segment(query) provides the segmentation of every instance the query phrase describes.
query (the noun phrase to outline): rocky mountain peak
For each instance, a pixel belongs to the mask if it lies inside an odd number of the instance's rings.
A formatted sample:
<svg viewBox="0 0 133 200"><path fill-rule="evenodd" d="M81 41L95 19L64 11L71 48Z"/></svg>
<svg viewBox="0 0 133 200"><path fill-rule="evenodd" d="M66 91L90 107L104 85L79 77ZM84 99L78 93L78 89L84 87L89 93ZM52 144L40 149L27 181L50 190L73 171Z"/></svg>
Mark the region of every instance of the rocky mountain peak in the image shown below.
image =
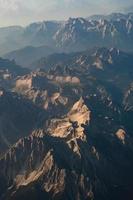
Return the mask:
<svg viewBox="0 0 133 200"><path fill-rule="evenodd" d="M103 58L110 54L110 55L115 56L119 56L120 52L120 50L116 48L106 48L102 47L104 48L98 48L95 53L95 55L101 57L102 58L103 56Z"/></svg>
<svg viewBox="0 0 133 200"><path fill-rule="evenodd" d="M90 118L90 111L88 107L86 106L84 101L82 97L81 96L80 100L75 103L72 108L64 118L60 119L56 119L52 120L51 124L49 128L49 131L52 136L58 137L65 138L69 140L71 139L78 138L85 140L86 138L86 137L84 133L84 126L88 124L89 124Z"/></svg>
<svg viewBox="0 0 133 200"><path fill-rule="evenodd" d="M124 144L125 144L126 134L125 130L121 129L119 129L116 133L117 138Z"/></svg>
<svg viewBox="0 0 133 200"><path fill-rule="evenodd" d="M1 88L0 89L0 97L1 97L5 94L5 90Z"/></svg>
<svg viewBox="0 0 133 200"><path fill-rule="evenodd" d="M73 122L77 121L78 123L78 125L83 125L81 124L85 125L89 123L90 119L90 112L87 106L86 106L84 101L82 97L81 97L79 101L76 102L68 114L68 117L71 119L69 120Z"/></svg>
<svg viewBox="0 0 133 200"><path fill-rule="evenodd" d="M99 65L100 67L98 68L103 68L103 64L104 66L106 61L106 64L113 64L117 62L120 57L123 58L122 52L118 49L116 48L98 48L93 55L94 56L96 60L94 64L98 67Z"/></svg>
<svg viewBox="0 0 133 200"><path fill-rule="evenodd" d="M69 23L74 25L79 24L85 24L83 23L88 22L83 18L69 18L68 22L66 23L70 24Z"/></svg>

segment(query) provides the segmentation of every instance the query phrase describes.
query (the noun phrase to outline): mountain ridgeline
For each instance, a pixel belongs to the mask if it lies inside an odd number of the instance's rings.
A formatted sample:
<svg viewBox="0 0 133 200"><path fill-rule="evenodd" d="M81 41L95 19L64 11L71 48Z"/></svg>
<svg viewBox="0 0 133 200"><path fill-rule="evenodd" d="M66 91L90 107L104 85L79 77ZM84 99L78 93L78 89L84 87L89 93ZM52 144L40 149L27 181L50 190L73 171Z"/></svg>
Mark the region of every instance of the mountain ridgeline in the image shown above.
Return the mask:
<svg viewBox="0 0 133 200"><path fill-rule="evenodd" d="M46 21L35 23L33 23L26 27L9 27L0 29L0 55L4 55L4 58L15 59L17 63L23 66L31 66L32 62L42 57L52 54L54 52L74 52L89 49L95 47L113 47L121 49L127 51L133 51L132 43L133 43L133 13L125 14L115 13L108 16L92 16L88 18L70 18L66 21ZM39 51L40 53L40 57L39 56Z"/></svg>

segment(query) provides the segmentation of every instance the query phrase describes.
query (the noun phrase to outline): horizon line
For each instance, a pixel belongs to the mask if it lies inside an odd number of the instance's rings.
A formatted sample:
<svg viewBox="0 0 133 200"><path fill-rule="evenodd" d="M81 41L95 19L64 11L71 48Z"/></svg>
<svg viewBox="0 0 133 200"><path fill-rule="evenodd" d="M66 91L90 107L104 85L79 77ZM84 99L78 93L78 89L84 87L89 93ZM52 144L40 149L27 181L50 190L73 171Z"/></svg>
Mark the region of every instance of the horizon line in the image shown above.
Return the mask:
<svg viewBox="0 0 133 200"><path fill-rule="evenodd" d="M50 19L42 20L44 19L40 20L30 21L28 23L24 24L14 24L2 26L0 26L0 28L5 28L16 27L20 27L24 28L32 24L37 23L35 24L39 23L37 24L44 22L58 22L62 23L60 22L65 22L69 20L70 18L74 19L78 18L82 18L84 19L94 16L108 16L112 14L121 14L125 15L129 14L133 14L133 10L132 12L122 11L123 12L117 11L119 12L111 12L107 14L103 13L104 14L100 13L96 13L98 14L95 13L87 16L86 17L82 16L71 16L65 19Z"/></svg>

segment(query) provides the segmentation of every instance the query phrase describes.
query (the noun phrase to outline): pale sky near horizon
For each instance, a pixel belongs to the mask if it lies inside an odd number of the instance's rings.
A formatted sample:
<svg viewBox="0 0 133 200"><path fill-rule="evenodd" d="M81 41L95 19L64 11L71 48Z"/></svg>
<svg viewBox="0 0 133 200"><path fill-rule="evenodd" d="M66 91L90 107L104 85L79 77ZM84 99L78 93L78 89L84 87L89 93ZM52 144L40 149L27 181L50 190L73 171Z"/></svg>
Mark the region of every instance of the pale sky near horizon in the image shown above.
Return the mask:
<svg viewBox="0 0 133 200"><path fill-rule="evenodd" d="M93 14L108 14L112 12L128 12L128 11L132 12L133 10L133 0L79 0L0 0L0 26L21 25L26 25L30 23L35 21L50 20L64 20L70 17L85 17L89 16Z"/></svg>

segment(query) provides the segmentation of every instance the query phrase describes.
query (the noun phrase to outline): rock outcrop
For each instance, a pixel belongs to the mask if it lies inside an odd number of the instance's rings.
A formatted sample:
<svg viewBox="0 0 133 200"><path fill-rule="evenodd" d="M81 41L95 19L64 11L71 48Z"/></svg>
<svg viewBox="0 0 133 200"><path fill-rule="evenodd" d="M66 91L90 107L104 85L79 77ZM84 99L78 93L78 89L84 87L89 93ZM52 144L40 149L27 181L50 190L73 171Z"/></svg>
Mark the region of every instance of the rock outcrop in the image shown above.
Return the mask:
<svg viewBox="0 0 133 200"><path fill-rule="evenodd" d="M88 124L89 124L90 118L90 112L86 105L85 106L84 101L81 97L80 100L74 104L72 108L68 114L67 115L67 116L62 119L55 119L51 120L51 122L50 126L48 130L50 134L51 135L56 137L65 138L70 138L68 139L75 137L73 138L85 139L86 137L84 133L84 128L82 127Z"/></svg>

